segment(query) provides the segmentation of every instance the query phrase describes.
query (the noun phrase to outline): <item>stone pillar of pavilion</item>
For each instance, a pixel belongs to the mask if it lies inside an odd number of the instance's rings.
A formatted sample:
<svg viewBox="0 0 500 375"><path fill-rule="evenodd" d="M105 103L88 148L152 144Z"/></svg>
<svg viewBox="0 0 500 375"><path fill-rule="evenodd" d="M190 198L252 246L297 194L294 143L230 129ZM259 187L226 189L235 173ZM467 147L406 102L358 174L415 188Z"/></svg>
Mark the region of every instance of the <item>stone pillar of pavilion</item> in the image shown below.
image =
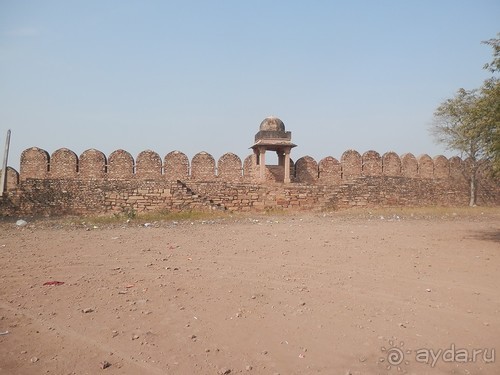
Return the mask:
<svg viewBox="0 0 500 375"><path fill-rule="evenodd" d="M272 116L264 119L260 125L259 131L255 136L255 142L253 146L251 146L256 156L258 171L258 179L262 182L266 182L266 172L265 155L266 151L273 151L277 153L278 157L278 165L284 168L284 183L291 183L290 172L290 157L291 149L297 146L291 142L291 132L285 130L285 125L279 118Z"/></svg>

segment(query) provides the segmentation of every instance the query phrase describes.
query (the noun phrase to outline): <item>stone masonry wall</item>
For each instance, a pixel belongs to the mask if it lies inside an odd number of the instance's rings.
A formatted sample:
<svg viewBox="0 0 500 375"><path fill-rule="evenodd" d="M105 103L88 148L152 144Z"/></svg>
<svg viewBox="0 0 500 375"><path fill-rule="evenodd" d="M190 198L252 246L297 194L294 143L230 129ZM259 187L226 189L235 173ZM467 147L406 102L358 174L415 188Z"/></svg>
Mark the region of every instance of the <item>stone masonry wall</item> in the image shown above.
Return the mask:
<svg viewBox="0 0 500 375"><path fill-rule="evenodd" d="M7 193L0 197L0 216L28 215L102 214L162 210L205 210L220 209L238 211L278 209L328 210L359 206L467 205L469 200L468 183L462 172L465 163L460 158L422 155L417 158L411 154L400 156L391 151L382 155L372 150L361 154L354 150L345 151L339 160L329 156L317 162L310 156L301 157L291 165L292 184L275 183L283 177L282 166L267 166L267 183L257 181L258 168L255 168L255 155L250 155L242 161L236 154L226 153L216 161L210 154L203 152L196 154L190 162L186 155L178 151L171 152L162 159L156 152L149 150L140 153L135 160L126 150L117 150L107 156L95 149L86 150L79 157L69 149L60 149L51 154L35 147L22 152L20 173L9 167L7 171ZM484 205L500 205L500 190L498 182L482 177L478 190L478 203Z"/></svg>

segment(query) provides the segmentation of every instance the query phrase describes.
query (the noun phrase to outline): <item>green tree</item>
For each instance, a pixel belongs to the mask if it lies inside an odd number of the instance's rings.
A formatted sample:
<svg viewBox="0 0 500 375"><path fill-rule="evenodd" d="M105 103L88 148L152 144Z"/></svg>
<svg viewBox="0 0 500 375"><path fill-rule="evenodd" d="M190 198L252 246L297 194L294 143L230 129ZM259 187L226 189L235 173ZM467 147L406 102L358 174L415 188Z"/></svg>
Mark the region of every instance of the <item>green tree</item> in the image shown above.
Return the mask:
<svg viewBox="0 0 500 375"><path fill-rule="evenodd" d="M492 160L493 168L493 172L496 177L500 176L500 79L494 76L486 80L481 88L481 99L478 104L484 114L482 123L480 125L484 133L486 146L488 153ZM493 60L489 63L485 64L484 69L489 70L493 75L500 72L500 33L498 33L496 38L481 42L493 48Z"/></svg>
<svg viewBox="0 0 500 375"><path fill-rule="evenodd" d="M434 114L434 123L431 131L437 142L445 145L447 149L460 152L463 159L466 159L464 173L469 180L470 186L470 199L469 204L473 207L476 203L477 177L479 168L485 163L485 158L487 154L485 145L483 141L483 135L480 128L476 125L481 118L481 114L478 110L478 102L480 98L478 91L474 90L468 91L462 88L460 88L454 98L448 99L437 108Z"/></svg>
<svg viewBox="0 0 500 375"><path fill-rule="evenodd" d="M491 46L493 50L493 58L492 62L488 63L485 64L483 68L490 71L490 72L495 73L500 71L500 33L498 33L497 38L493 38L486 41L483 41L482 44L485 44Z"/></svg>
<svg viewBox="0 0 500 375"><path fill-rule="evenodd" d="M481 88L472 90L459 89L453 98L448 99L439 105L434 114L434 123L430 130L436 141L444 145L447 149L460 152L462 158L466 160L463 171L470 184L470 205L475 206L478 178L478 172L483 165L491 162L493 166L493 173L500 174L500 80L494 76L484 82ZM500 32L497 38L482 42L493 47L493 61L483 67L494 74L500 72Z"/></svg>

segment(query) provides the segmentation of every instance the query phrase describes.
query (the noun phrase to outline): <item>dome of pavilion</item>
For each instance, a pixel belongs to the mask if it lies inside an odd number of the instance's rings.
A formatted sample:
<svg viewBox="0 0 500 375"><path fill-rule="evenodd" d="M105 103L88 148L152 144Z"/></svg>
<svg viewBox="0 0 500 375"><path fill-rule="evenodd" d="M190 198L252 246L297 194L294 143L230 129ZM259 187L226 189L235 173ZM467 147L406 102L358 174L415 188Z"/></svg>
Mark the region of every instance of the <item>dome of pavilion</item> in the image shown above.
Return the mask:
<svg viewBox="0 0 500 375"><path fill-rule="evenodd" d="M283 122L278 118L274 116L269 116L271 117L267 117L261 122L260 127L260 131L272 131L285 132L285 126Z"/></svg>

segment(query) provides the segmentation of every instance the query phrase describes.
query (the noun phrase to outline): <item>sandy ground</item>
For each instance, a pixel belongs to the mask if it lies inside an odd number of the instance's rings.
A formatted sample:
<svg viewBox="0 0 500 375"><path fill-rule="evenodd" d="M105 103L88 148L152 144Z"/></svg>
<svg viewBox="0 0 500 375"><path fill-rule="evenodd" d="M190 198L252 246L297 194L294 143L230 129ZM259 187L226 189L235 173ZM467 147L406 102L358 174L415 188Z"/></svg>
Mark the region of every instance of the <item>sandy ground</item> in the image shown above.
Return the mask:
<svg viewBox="0 0 500 375"><path fill-rule="evenodd" d="M500 374L500 232L500 211L492 211L487 214L401 217L390 214L347 214L231 217L174 223L170 220L144 227L141 223L88 225L77 221L34 221L21 229L11 222L0 223L0 257L2 264L0 291L0 374L400 374ZM62 285L42 285L50 281L62 281Z"/></svg>

